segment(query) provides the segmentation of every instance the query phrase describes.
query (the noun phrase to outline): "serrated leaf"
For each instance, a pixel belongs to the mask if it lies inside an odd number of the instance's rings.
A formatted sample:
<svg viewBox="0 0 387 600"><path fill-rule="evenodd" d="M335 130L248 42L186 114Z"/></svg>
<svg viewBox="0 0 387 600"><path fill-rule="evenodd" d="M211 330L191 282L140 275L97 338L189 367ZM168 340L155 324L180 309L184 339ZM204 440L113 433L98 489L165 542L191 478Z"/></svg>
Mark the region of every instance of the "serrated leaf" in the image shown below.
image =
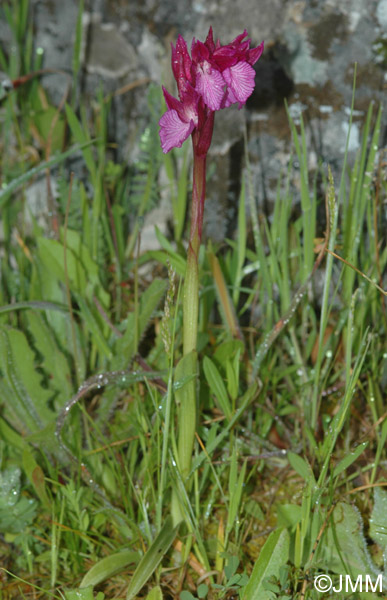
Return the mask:
<svg viewBox="0 0 387 600"><path fill-rule="evenodd" d="M264 588L264 580L272 576L279 579L280 568L287 563L289 556L289 548L290 538L287 529L278 529L271 533L266 541L254 566L249 582L245 588L242 596L243 600L271 600L273 595Z"/></svg>
<svg viewBox="0 0 387 600"><path fill-rule="evenodd" d="M383 549L384 567L385 573L387 577L387 491L380 487L376 487L374 491L374 504L369 522L370 523L369 532L371 538Z"/></svg>
<svg viewBox="0 0 387 600"><path fill-rule="evenodd" d="M4 533L6 532L15 534L20 533L24 533L26 529L33 521L36 515L37 509L37 503L35 500L22 497L12 508L0 509L0 532Z"/></svg>
<svg viewBox="0 0 387 600"><path fill-rule="evenodd" d="M379 575L379 572L369 553L363 531L363 522L359 511L353 506L340 501L336 506L333 512L333 523L328 529L326 541L323 547L323 552L320 559L325 568L340 574L346 571L352 576L371 574Z"/></svg>
<svg viewBox="0 0 387 600"><path fill-rule="evenodd" d="M80 588L86 588L89 586L93 587L105 580L121 571L130 564L137 563L140 557L139 558L139 553L127 550L116 553L102 559L94 565L86 574L81 581Z"/></svg>
<svg viewBox="0 0 387 600"><path fill-rule="evenodd" d="M177 527L173 528L173 522L171 517L168 517L165 522L163 527L141 560L136 569L130 582L127 593L126 600L132 600L144 586L155 570L168 550L176 536Z"/></svg>
<svg viewBox="0 0 387 600"><path fill-rule="evenodd" d="M24 497L20 497L20 469L17 467L13 467L0 472L0 532L7 533L17 534L24 531L33 520L35 516L37 503L35 500Z"/></svg>
<svg viewBox="0 0 387 600"><path fill-rule="evenodd" d="M34 344L36 348L42 356L42 365L49 378L50 388L57 392L59 400L59 407L73 395L73 389L71 381L71 376L69 364L64 354L59 348L54 335L51 329L42 315L34 311L28 311L27 316L28 327L34 338Z"/></svg>
<svg viewBox="0 0 387 600"><path fill-rule="evenodd" d="M35 432L41 429L54 418L54 414L48 407L48 403L52 395L50 391L42 387L41 378L36 370L35 361L35 356L29 345L25 336L21 331L4 326L0 326L0 367L3 374L2 392L6 396L2 399L7 402L7 406L30 432Z"/></svg>
<svg viewBox="0 0 387 600"><path fill-rule="evenodd" d="M61 349L65 349L70 352L74 352L73 343L73 328L75 331L75 339L77 347L77 369L80 381L85 378L86 367L84 351L82 346L81 333L78 323L73 321L73 327L70 321L67 308L66 312L60 311L48 310L44 313L49 327L51 327ZM37 256L32 270L30 288L30 297L32 301L43 299L62 305L67 302L63 282L57 278L57 273L51 272L43 262Z"/></svg>

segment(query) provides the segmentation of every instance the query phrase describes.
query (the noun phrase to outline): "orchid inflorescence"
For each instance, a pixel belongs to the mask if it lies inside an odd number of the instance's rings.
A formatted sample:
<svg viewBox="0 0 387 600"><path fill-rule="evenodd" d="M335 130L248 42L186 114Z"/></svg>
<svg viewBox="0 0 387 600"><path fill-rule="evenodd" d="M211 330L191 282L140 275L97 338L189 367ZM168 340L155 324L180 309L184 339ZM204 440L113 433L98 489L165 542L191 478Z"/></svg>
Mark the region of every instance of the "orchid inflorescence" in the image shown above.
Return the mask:
<svg viewBox="0 0 387 600"><path fill-rule="evenodd" d="M180 34L174 48L172 44L172 70L177 83L179 99L174 98L164 87L163 90L168 109L159 121L162 152L167 153L174 147L181 147L182 143L192 134L195 151L200 155L206 154L211 142L215 112L236 103L242 107L254 89L255 72L253 66L259 59L263 51L263 42L257 47L251 49L246 30L235 38L230 44L222 46L219 40L214 44L212 26L204 43L193 39L190 58L185 40Z"/></svg>

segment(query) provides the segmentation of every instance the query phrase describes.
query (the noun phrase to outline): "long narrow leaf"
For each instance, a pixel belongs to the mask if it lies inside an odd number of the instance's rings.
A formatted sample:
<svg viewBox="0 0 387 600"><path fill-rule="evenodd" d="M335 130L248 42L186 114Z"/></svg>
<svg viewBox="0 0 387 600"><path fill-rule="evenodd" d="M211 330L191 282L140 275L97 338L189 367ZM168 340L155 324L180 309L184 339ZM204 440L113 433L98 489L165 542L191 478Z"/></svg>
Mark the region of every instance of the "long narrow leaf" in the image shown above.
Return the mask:
<svg viewBox="0 0 387 600"><path fill-rule="evenodd" d="M31 169L22 175L12 180L4 189L0 190L0 209L2 209L4 204L8 201L12 193L19 187L27 181L39 173L45 170L58 165L64 161L75 152L81 151L97 142L95 140L91 140L82 144L74 146L67 151L58 155L47 161L42 162L38 166Z"/></svg>
<svg viewBox="0 0 387 600"><path fill-rule="evenodd" d="M90 586L95 586L107 579L118 573L130 564L137 563L139 559L139 554L129 550L125 550L111 555L102 559L98 562L86 573L81 582L80 587L83 588Z"/></svg>
<svg viewBox="0 0 387 600"><path fill-rule="evenodd" d="M128 588L126 600L132 600L140 591L149 579L167 552L176 536L177 527L173 528L172 523L172 518L168 516L162 529L139 563L132 578Z"/></svg>
<svg viewBox="0 0 387 600"><path fill-rule="evenodd" d="M289 553L289 534L286 529L278 529L270 534L261 551L250 578L250 580L245 589L242 600L271 600L273 593L265 589L264 584L265 579L274 576L278 579L280 567L287 564Z"/></svg>

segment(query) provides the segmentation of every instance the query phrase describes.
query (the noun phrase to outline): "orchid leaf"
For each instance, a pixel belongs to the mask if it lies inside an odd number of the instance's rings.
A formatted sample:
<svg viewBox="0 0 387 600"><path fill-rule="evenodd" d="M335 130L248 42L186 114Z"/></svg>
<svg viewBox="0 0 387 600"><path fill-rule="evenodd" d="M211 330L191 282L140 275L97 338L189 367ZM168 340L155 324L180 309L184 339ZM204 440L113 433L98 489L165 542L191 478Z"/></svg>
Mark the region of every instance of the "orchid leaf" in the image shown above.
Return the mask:
<svg viewBox="0 0 387 600"><path fill-rule="evenodd" d="M127 550L125 550L111 555L102 559L94 565L86 574L83 578L80 585L81 588L86 588L89 586L93 587L123 570L126 567L131 564L139 562L139 553Z"/></svg>
<svg viewBox="0 0 387 600"><path fill-rule="evenodd" d="M52 396L52 392L42 386L42 379L36 368L36 361L35 356L23 332L6 326L0 326L0 366L3 376L0 387L3 397L8 400L8 406L19 425L20 430L26 429L31 432L39 431L54 418L54 414L49 408L49 401Z"/></svg>
<svg viewBox="0 0 387 600"><path fill-rule="evenodd" d="M206 379L210 387L212 393L213 393L220 408L227 419L231 419L232 411L230 401L222 378L215 364L205 355L203 362L203 368Z"/></svg>
<svg viewBox="0 0 387 600"><path fill-rule="evenodd" d="M242 597L243 600L271 600L273 597L272 593L265 588L264 581L272 576L278 578L280 573L280 568L287 563L289 556L289 549L290 537L287 530L280 528L270 534L263 547L253 569L250 579L244 590Z"/></svg>
<svg viewBox="0 0 387 600"><path fill-rule="evenodd" d="M139 592L143 587L157 567L167 552L172 543L175 538L177 531L177 527L173 528L172 518L168 517L165 522L163 527L139 563L131 580L129 586L127 593L126 600L132 600Z"/></svg>

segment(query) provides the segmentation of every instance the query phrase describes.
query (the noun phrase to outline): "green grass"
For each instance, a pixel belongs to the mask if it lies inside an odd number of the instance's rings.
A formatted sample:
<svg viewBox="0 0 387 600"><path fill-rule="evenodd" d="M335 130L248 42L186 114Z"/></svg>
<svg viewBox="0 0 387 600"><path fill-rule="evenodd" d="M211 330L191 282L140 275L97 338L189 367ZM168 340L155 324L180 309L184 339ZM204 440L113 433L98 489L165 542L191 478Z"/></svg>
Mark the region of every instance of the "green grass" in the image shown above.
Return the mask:
<svg viewBox="0 0 387 600"><path fill-rule="evenodd" d="M45 75L36 76L2 99L0 110L1 146L0 433L0 600L22 598L175 598L316 599L322 596L312 588L317 573L383 576L387 586L383 552L387 551L386 403L387 325L383 275L387 264L383 210L387 192L380 138L381 109L371 105L363 125L363 142L353 167L344 156L341 181L334 182L328 170L321 167L322 194L308 168L308 152L303 121L298 128L289 118L289 131L299 172L290 160L287 172L278 174L278 195L271 218L257 212L247 155L235 238L216 247L208 241L200 253L200 289L198 426L191 472L193 486L187 491L177 466L177 398L188 377L174 370L182 354L182 280L185 270L186 211L189 200L191 158L185 147L164 157L158 143L158 120L162 110L160 89L148 88L148 122L140 140L140 158L128 167L110 160L107 125L109 102L99 90L92 108L85 109L77 87L80 27L74 49L74 88L62 111L51 105L44 93ZM28 3L6 2L5 15L15 39L15 52L0 55L1 66L12 79L40 67L28 28ZM156 231L161 250L141 252L141 232L144 218L160 200L159 171L165 168L173 213L173 235L168 239ZM48 196L44 223L31 214L27 203L30 187L39 179L49 185L56 182L58 198ZM170 518L172 492L185 521L179 529L173 529ZM70 156L82 160L83 177L71 173ZM290 181L298 172L300 196L292 195ZM357 592L357 598L376 597Z"/></svg>

